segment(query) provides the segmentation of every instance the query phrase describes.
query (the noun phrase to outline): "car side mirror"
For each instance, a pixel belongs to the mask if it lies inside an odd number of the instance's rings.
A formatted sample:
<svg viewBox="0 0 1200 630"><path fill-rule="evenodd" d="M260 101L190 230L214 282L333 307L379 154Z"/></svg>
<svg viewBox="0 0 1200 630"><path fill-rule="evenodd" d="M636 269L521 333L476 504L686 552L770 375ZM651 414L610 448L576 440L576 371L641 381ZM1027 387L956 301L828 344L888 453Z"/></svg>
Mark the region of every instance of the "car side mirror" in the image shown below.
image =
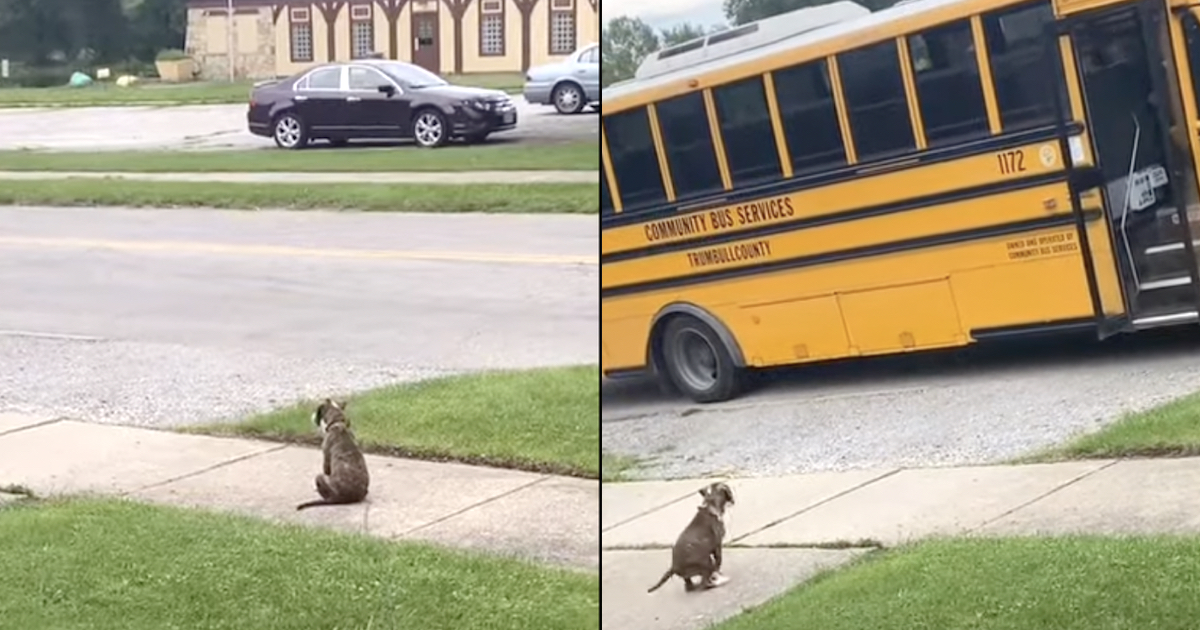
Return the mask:
<svg viewBox="0 0 1200 630"><path fill-rule="evenodd" d="M379 85L377 88L379 92L385 94L389 98L395 95L395 90L394 86L385 84L383 85Z"/></svg>

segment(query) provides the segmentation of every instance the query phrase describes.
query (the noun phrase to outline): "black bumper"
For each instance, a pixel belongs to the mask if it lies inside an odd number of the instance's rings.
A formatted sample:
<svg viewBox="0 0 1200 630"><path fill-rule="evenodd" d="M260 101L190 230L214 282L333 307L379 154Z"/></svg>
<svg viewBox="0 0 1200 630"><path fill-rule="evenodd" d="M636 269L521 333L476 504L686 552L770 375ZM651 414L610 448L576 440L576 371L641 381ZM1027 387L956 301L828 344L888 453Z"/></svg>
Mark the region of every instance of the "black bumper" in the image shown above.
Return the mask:
<svg viewBox="0 0 1200 630"><path fill-rule="evenodd" d="M510 130L517 126L518 116L514 108L510 110L497 112L493 111L487 112L460 110L454 118L452 123L453 133L456 136L474 135L484 133L492 133Z"/></svg>

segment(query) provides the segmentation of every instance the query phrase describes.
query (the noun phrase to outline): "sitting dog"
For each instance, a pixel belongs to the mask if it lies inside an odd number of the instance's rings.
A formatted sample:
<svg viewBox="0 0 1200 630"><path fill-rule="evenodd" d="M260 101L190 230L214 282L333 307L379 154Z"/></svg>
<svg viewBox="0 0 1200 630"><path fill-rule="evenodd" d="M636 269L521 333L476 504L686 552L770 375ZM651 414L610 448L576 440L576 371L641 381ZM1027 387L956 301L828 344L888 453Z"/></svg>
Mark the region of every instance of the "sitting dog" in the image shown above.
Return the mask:
<svg viewBox="0 0 1200 630"><path fill-rule="evenodd" d="M726 506L734 504L733 492L724 482L716 482L698 491L703 500L692 520L679 536L673 547L671 567L664 573L658 583L649 588L647 592L654 592L673 576L680 576L684 581L685 592L690 592L698 588L708 589L725 584L729 579L720 574L722 559L722 544L725 533L724 516ZM699 585L692 583L695 577L701 577Z"/></svg>

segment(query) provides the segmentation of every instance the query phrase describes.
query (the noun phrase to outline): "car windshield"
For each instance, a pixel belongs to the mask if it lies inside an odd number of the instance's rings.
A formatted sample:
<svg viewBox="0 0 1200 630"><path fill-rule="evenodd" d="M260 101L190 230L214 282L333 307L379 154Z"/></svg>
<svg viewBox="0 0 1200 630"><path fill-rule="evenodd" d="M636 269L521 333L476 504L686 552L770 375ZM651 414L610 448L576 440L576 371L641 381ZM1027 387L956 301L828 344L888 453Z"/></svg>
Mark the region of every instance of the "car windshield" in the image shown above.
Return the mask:
<svg viewBox="0 0 1200 630"><path fill-rule="evenodd" d="M384 71L410 88L418 88L447 85L448 83L437 75L418 66L400 63L392 63L380 65Z"/></svg>

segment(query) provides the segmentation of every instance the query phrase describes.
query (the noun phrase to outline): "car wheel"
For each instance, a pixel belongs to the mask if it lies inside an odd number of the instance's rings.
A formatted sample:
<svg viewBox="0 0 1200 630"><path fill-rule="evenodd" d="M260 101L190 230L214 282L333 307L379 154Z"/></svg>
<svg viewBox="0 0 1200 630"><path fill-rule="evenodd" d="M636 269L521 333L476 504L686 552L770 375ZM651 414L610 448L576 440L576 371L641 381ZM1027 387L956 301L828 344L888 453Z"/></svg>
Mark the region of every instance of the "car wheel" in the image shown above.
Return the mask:
<svg viewBox="0 0 1200 630"><path fill-rule="evenodd" d="M729 351L714 330L699 319L688 316L679 316L668 322L661 338L663 368L671 382L678 390L697 402L704 403L724 401L736 396L742 383L742 372L734 363Z"/></svg>
<svg viewBox="0 0 1200 630"><path fill-rule="evenodd" d="M485 142L489 136L489 133L485 132L484 133L480 133L468 135L464 137L465 143L470 144L479 144Z"/></svg>
<svg viewBox="0 0 1200 630"><path fill-rule="evenodd" d="M430 108L421 110L415 116L413 122L413 136L416 143L422 147L429 148L439 147L446 143L448 136L447 122L445 116L438 110Z"/></svg>
<svg viewBox="0 0 1200 630"><path fill-rule="evenodd" d="M581 111L586 104L582 90L579 86L573 83L568 82L557 85L552 94L552 99L555 107L560 114L575 114Z"/></svg>
<svg viewBox="0 0 1200 630"><path fill-rule="evenodd" d="M308 133L304 123L296 114L288 112L276 117L274 124L273 138L278 147L286 149L298 149L303 148L309 143Z"/></svg>

